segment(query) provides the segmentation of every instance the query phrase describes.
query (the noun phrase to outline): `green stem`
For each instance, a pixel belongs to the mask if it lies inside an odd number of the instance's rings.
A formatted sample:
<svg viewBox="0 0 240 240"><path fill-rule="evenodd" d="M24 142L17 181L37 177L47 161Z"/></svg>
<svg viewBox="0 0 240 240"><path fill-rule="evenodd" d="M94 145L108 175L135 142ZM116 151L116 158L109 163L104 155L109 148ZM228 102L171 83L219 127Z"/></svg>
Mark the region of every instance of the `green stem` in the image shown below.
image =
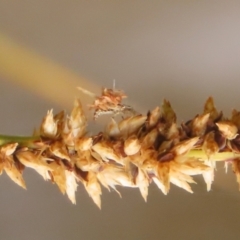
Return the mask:
<svg viewBox="0 0 240 240"><path fill-rule="evenodd" d="M13 143L17 143L22 146L29 147L34 147L34 142L39 141L41 140L40 136L32 136L28 137L22 136L14 136L4 135L0 135L0 146L5 145L3 144Z"/></svg>

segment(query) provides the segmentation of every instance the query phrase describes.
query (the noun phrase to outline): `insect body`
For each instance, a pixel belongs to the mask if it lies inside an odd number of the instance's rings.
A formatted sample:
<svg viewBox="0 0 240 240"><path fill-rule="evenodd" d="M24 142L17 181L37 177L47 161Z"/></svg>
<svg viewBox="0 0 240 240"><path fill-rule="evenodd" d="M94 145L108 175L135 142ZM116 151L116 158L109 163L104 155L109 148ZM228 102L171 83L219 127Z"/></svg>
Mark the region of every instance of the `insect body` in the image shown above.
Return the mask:
<svg viewBox="0 0 240 240"><path fill-rule="evenodd" d="M134 114L135 114L135 112L132 107L124 104L122 104L122 99L128 97L122 92L124 91L119 90L104 88L102 90L101 96L98 96L80 87L77 88L82 91L82 92L95 98L95 99L92 105L90 105L90 109L94 109L94 119L102 115L109 114L113 114L115 115L120 114L124 114L127 112Z"/></svg>

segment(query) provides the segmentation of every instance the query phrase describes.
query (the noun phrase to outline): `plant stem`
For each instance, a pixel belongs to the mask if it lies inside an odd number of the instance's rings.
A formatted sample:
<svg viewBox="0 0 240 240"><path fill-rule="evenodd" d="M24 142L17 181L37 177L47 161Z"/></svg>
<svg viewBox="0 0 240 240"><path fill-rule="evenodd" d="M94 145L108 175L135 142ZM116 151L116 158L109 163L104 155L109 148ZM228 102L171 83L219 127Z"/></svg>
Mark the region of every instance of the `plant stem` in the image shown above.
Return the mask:
<svg viewBox="0 0 240 240"><path fill-rule="evenodd" d="M238 157L240 157L240 154L238 153L230 152L231 151L227 152L221 152L215 153L212 157L211 155L210 160L215 161L222 161L235 158ZM193 149L192 151L191 149L187 155L189 157L195 157L201 160L208 160L209 158L203 150L199 149Z"/></svg>
<svg viewBox="0 0 240 240"><path fill-rule="evenodd" d="M28 137L22 136L14 136L4 135L0 135L0 146L5 145L3 144L13 143L17 143L22 146L29 147L34 147L34 142L39 141L41 140L40 136L26 136Z"/></svg>
<svg viewBox="0 0 240 240"><path fill-rule="evenodd" d="M41 141L41 137L39 136L14 136L4 135L0 135L0 146L11 143L18 143L20 146L25 147L34 148L36 147L35 143L38 141ZM240 157L240 153L235 153L230 151L228 152L219 152L213 155L210 159L213 161L222 161L235 158L238 157ZM199 159L200 160L205 160L209 159L205 152L203 150L199 149L191 149L187 155L189 157L194 157Z"/></svg>

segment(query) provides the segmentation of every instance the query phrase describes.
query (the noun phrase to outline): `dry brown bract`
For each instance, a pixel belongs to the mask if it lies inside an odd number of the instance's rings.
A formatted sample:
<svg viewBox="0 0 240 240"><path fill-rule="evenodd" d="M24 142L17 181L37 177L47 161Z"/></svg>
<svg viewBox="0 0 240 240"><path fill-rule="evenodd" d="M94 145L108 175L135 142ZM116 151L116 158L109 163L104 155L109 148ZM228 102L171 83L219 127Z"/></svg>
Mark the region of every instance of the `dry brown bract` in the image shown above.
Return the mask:
<svg viewBox="0 0 240 240"><path fill-rule="evenodd" d="M105 112L118 113L123 113L122 121L118 122L111 118L110 122L105 131L93 136L86 136L87 121L79 100L75 100L73 109L69 117L62 112L54 116L52 110L48 111L40 127L40 138L42 143L32 148L31 145L23 147L17 142L0 146L0 173L4 170L11 179L22 187L26 187L21 173L26 166L34 169L46 180L50 180L57 185L62 193L66 193L71 201L75 204L75 192L80 181L96 205L101 208L101 185L108 189L112 189L119 193L116 186L139 188L141 194L145 201L147 200L149 185L153 182L165 195L169 192L171 183L191 193L192 191L190 184L195 182L192 175L202 175L207 185L208 192L214 179L215 161L214 155L232 151L236 154L236 158L224 158L233 164L233 169L237 177L237 181L240 183L240 166L239 162L240 142L239 134L240 126L240 114L234 109L231 120L224 118L222 113L217 111L213 103L213 99L209 98L205 105L203 113L188 121L178 126L176 122L176 115L168 101L164 100L162 107L157 107L146 115L137 115L130 107L132 116L126 117L123 112L128 108L120 102L127 96L123 92L104 88L100 97L96 96L84 89L80 88L84 93L95 96L95 101L90 107L95 110L94 114L95 118ZM202 152L202 157L189 155L190 151Z"/></svg>

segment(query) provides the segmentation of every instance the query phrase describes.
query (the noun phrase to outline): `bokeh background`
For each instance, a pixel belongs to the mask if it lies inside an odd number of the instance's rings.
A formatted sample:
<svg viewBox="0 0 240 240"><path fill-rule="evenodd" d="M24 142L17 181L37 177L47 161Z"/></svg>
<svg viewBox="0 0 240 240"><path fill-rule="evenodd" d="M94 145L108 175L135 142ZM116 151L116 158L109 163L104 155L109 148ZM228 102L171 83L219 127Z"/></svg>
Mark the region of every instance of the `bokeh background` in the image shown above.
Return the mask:
<svg viewBox="0 0 240 240"><path fill-rule="evenodd" d="M213 96L217 107L227 114L234 108L240 109L239 99L240 85L240 1L159 0L145 1L141 0L89 1L38 0L32 1L0 0L0 109L1 113L0 130L2 134L29 135L40 123L47 110L53 108L55 112L62 109L70 112L74 98L80 96L85 106L92 100L78 92L76 87L81 86L99 94L102 86L111 87L114 78L118 88L124 89L129 97L126 102L143 113L160 104L164 98L170 100L177 114L179 122L187 120L202 111L204 102L209 95ZM77 205L72 205L66 196L62 196L56 186L44 181L33 170L27 170L24 174L28 190L23 190L8 179L5 173L0 176L0 240L53 240L138 239L142 240L207 239L240 239L240 195L235 178L231 171L225 175L223 165L219 164L212 190L208 193L202 178L196 178L198 184L193 186L194 194L190 194L173 186L168 196L164 196L155 185L151 185L147 204L143 201L138 190L118 188L122 194L122 199L114 192L103 191L101 212L93 203L82 186L78 186ZM89 131L93 132L104 125L101 119L99 123L90 123Z"/></svg>

